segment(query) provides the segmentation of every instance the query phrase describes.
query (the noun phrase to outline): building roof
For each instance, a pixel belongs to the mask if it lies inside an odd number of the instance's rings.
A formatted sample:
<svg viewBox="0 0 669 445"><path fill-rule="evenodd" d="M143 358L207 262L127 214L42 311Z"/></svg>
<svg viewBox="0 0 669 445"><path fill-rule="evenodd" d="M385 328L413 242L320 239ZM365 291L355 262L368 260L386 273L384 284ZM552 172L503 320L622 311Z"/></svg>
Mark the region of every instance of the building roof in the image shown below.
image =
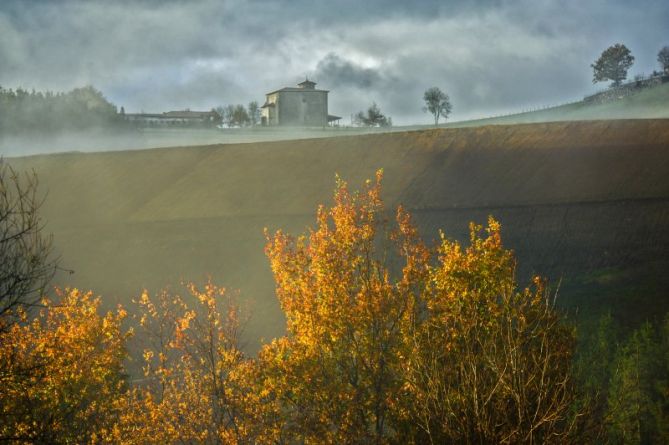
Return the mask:
<svg viewBox="0 0 669 445"><path fill-rule="evenodd" d="M310 89L303 88L297 87L285 87L265 94L268 95L273 94L279 92L323 92L328 93L329 91L330 90Z"/></svg>
<svg viewBox="0 0 669 445"><path fill-rule="evenodd" d="M125 113L124 116L128 118L163 118L164 116L163 114L149 113Z"/></svg>
<svg viewBox="0 0 669 445"><path fill-rule="evenodd" d="M330 115L328 114L327 118L328 122L336 121L341 119L342 117L334 115Z"/></svg>
<svg viewBox="0 0 669 445"><path fill-rule="evenodd" d="M125 116L131 118L149 118L166 119L170 118L175 119L198 119L207 118L218 115L218 113L211 111L196 111L185 110L181 111L172 111L160 113L125 113Z"/></svg>
<svg viewBox="0 0 669 445"><path fill-rule="evenodd" d="M266 101L260 108L276 107L274 103L270 103ZM271 94L270 92L269 94Z"/></svg>
<svg viewBox="0 0 669 445"><path fill-rule="evenodd" d="M314 89L316 83L312 81L309 81L308 78L305 78L305 81L302 82L298 84L298 86L304 89Z"/></svg>
<svg viewBox="0 0 669 445"><path fill-rule="evenodd" d="M164 117L173 118L182 118L186 119L201 118L205 118L217 114L217 113L210 111L198 111L184 110L182 111L169 111L163 113Z"/></svg>

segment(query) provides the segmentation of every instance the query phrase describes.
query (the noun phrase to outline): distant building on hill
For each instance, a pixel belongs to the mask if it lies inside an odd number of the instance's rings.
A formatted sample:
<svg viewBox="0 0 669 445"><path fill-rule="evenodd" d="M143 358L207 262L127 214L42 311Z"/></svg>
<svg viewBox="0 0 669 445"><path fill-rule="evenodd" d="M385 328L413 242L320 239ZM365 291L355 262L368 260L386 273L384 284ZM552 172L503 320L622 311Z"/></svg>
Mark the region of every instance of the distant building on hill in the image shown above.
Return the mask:
<svg viewBox="0 0 669 445"><path fill-rule="evenodd" d="M182 111L170 111L158 114L154 113L125 113L124 115L126 120L141 126L155 127L170 126L203 127L214 127L221 123L222 117L215 110L209 111L192 111L187 109Z"/></svg>
<svg viewBox="0 0 669 445"><path fill-rule="evenodd" d="M334 125L342 118L328 114L328 90L315 89L316 83L307 79L294 87L285 87L266 94L266 100L261 109L261 123L265 126L289 126L312 127L323 127L330 124Z"/></svg>

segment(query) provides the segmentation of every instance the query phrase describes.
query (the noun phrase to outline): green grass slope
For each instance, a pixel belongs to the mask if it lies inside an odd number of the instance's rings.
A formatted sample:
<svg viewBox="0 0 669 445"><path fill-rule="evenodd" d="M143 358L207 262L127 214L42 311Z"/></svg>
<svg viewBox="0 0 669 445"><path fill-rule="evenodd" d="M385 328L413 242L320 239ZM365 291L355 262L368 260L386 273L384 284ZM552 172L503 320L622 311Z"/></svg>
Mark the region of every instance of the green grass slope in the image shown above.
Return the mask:
<svg viewBox="0 0 669 445"><path fill-rule="evenodd" d="M644 89L635 94L616 100L600 104L591 104L582 101L565 105L539 110L497 117L450 123L446 126L454 127L502 124L534 123L541 122L613 119L636 119L669 118L669 82L655 87Z"/></svg>
<svg viewBox="0 0 669 445"><path fill-rule="evenodd" d="M76 274L58 277L58 282L101 292L107 303L127 302L144 288L155 290L183 279L201 281L208 275L218 283L240 291L254 313L247 332L252 347L258 339L282 334L284 324L275 298L270 270L263 254L263 227L301 233L313 222L317 204L329 204L336 172L356 188L379 168L385 170L384 197L389 206L403 203L414 213L426 239L435 239L440 227L450 236L464 238L469 220L484 222L489 213L501 220L507 245L517 251L523 274L536 271L555 278L586 277L601 270L627 270L633 265L669 263L669 120L561 122L557 123L433 130L247 144L236 144L83 154L72 153L14 158L9 161L17 169L34 169L47 196L42 210L65 266ZM669 310L669 299L663 297L657 305ZM576 286L571 293L585 299ZM611 302L604 299L597 306Z"/></svg>

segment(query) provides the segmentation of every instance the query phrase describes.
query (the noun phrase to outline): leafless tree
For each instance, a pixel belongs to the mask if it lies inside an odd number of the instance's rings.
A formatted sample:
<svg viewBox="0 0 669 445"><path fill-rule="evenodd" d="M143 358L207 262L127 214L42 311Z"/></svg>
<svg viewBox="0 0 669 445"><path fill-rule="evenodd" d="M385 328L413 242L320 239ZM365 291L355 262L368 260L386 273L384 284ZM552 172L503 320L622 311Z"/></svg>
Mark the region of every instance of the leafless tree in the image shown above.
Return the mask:
<svg viewBox="0 0 669 445"><path fill-rule="evenodd" d="M0 159L0 321L19 306L29 306L38 302L44 290L56 271L58 259L53 257L52 236L43 234L44 224L38 212L43 201L38 194L38 180L35 172L21 174L16 171L2 159ZM0 329L4 326L0 322Z"/></svg>

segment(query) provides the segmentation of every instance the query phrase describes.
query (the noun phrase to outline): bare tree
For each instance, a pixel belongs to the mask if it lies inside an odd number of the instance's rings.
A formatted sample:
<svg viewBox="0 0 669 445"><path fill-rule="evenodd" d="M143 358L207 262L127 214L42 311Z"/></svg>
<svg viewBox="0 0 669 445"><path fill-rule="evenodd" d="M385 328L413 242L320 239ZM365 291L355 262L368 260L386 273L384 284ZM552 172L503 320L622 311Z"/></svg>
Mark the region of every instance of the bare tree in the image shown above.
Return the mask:
<svg viewBox="0 0 669 445"><path fill-rule="evenodd" d="M428 111L434 116L435 121L435 125L437 125L440 118L442 115L445 121L452 109L449 96L437 87L432 87L425 91L424 98L426 105L423 109L424 113Z"/></svg>
<svg viewBox="0 0 669 445"><path fill-rule="evenodd" d="M52 237L43 235L43 223L38 214L42 201L37 193L38 179L34 172L23 174L18 173L2 159L0 159L0 320L16 307L33 305L39 300L57 268L58 259L52 257Z"/></svg>
<svg viewBox="0 0 669 445"><path fill-rule="evenodd" d="M258 103L259 102L253 101L248 104L248 114L251 126L256 126L260 121L260 109Z"/></svg>

